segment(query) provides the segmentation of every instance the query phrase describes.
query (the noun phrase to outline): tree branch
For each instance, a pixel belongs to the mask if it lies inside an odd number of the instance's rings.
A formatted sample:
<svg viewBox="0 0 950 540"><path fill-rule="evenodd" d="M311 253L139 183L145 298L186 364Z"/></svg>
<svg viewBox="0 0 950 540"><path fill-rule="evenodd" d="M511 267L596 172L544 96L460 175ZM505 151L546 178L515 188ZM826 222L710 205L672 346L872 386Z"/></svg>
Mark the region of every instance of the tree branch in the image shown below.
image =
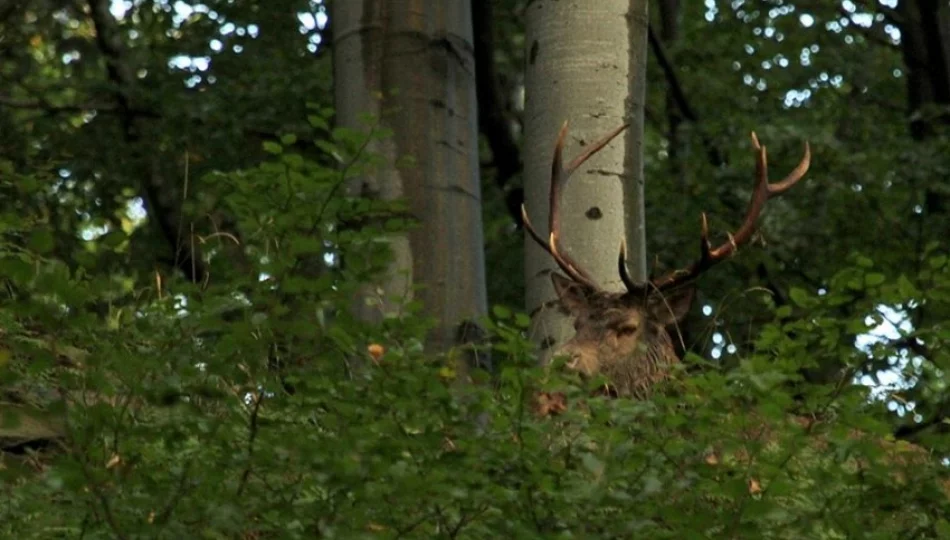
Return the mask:
<svg viewBox="0 0 950 540"><path fill-rule="evenodd" d="M0 94L0 107L5 107L13 109L32 110L38 111L49 115L94 112L98 114L118 114L121 110L116 104L101 102L84 102L56 105L41 97L33 99L20 99L4 94ZM161 118L157 112L139 108L131 111L135 116L153 118Z"/></svg>
<svg viewBox="0 0 950 540"><path fill-rule="evenodd" d="M648 26L648 39L652 50L663 72L675 102L686 119L694 123L699 121L698 115L696 114L686 97L681 84L676 74L676 71L665 50L652 25Z"/></svg>
<svg viewBox="0 0 950 540"><path fill-rule="evenodd" d="M94 111L116 111L116 106L112 104L98 103L59 105L53 105L46 101L41 99L28 100L22 99L17 99L4 94L0 94L0 106L20 109L37 110L49 113L70 113Z"/></svg>
<svg viewBox="0 0 950 540"><path fill-rule="evenodd" d="M682 86L677 76L676 71L663 46L656 34L651 24L648 28L648 40L651 48L663 72L670 89L670 94L685 119L698 126L700 118L687 99ZM700 136L709 161L712 165L718 167L725 163L721 153L707 136L700 131Z"/></svg>

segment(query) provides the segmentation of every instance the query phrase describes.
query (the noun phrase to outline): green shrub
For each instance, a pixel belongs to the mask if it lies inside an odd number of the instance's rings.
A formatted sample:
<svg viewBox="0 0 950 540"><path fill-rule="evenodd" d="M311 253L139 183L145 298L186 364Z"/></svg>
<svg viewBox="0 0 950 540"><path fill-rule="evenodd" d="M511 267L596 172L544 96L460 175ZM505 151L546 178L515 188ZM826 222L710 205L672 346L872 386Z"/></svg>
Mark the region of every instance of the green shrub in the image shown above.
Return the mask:
<svg viewBox="0 0 950 540"><path fill-rule="evenodd" d="M776 319L758 331L754 351L729 370L690 355L675 383L648 402L589 397L596 380L585 384L535 364L524 315L500 307L487 322L499 371L461 385L450 356L427 355L422 346L429 323L410 304L404 317L369 326L347 315L355 292L388 262L383 236L411 227L400 206L347 198L341 182L373 165L360 135L341 131L322 146L327 160L318 164L270 143L271 159L254 168L214 175L192 211L199 213L224 204L244 236L237 247L227 238L208 239L209 280L201 284L111 272L103 261L128 251L128 235L117 230L57 256L51 226L34 206L1 216L0 278L5 286L0 357L3 397L0 535L9 538L307 538L318 537L585 538L846 538L947 537L949 528L938 460L887 440L891 421L865 388L851 383L870 360L854 346L853 336L868 331L867 321L835 317L835 307L843 302L874 306L914 301L946 306L950 286L945 258L932 251L925 294L903 277L890 279L861 259L834 279L826 295L793 291L794 305L776 309ZM534 396L541 390L565 394L568 410L551 418L535 415ZM843 366L837 376L820 385L803 381L800 369L828 364ZM17 184L24 199L57 201L35 182ZM930 327L916 330L939 355L947 331ZM882 346L872 350L871 359L894 358L894 351Z"/></svg>

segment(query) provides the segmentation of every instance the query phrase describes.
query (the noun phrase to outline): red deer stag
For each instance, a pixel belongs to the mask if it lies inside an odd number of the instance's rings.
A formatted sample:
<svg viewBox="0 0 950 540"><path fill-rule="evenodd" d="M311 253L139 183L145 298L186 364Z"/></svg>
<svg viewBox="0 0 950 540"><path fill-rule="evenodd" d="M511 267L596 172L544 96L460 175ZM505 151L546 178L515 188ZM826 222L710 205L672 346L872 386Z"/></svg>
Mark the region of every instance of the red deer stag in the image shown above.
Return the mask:
<svg viewBox="0 0 950 540"><path fill-rule="evenodd" d="M740 246L750 241L756 229L756 222L767 200L787 191L805 175L810 163L810 150L806 141L803 159L786 178L776 183L768 182L766 149L752 132L752 140L756 155L756 176L755 185L744 221L735 234L729 234L726 242L714 248L710 245L706 213L701 216L700 257L690 265L641 283L633 280L627 268L625 242L621 242L617 269L627 292L610 292L597 285L589 274L560 246L559 211L561 191L573 172L626 128L622 126L593 144L565 167L562 162L562 153L568 125L565 121L555 145L550 182L549 205L549 238L543 239L532 224L523 205L522 215L526 230L539 245L550 254L567 277L552 272L552 281L562 310L574 318L575 335L553 354L570 358L567 367L587 377L602 373L616 395L640 398L646 397L654 385L668 376L671 365L679 361L667 328L684 317L692 303L695 280L705 271L734 254Z"/></svg>

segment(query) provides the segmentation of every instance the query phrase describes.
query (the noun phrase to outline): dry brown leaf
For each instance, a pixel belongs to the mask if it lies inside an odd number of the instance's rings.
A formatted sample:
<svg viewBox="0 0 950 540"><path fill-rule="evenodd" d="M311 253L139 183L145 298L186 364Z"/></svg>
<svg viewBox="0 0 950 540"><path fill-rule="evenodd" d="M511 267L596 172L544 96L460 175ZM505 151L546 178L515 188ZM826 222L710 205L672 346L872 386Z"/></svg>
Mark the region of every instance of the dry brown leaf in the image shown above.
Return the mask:
<svg viewBox="0 0 950 540"><path fill-rule="evenodd" d="M750 478L748 481L748 487L749 493L753 495L760 494L763 490L761 485L759 481L755 478Z"/></svg>
<svg viewBox="0 0 950 540"><path fill-rule="evenodd" d="M566 396L560 392L551 393L545 392L539 392L536 398L536 409L538 414L543 417L550 416L556 416L566 411L567 405Z"/></svg>

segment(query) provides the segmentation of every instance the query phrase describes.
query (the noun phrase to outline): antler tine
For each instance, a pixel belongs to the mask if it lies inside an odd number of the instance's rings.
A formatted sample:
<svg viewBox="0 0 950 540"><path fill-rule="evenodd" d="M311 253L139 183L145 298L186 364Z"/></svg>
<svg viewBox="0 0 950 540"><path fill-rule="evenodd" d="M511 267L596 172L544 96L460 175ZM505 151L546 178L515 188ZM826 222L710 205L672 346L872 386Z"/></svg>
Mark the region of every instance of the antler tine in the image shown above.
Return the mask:
<svg viewBox="0 0 950 540"><path fill-rule="evenodd" d="M753 146L756 151L756 182L744 221L729 243L721 245L709 254L715 258L723 258L732 254L738 246L745 243L750 239L756 228L756 222L767 201L773 197L782 194L803 178L810 165L810 147L806 141L804 155L795 169L781 181L770 185L768 178L767 151L765 146L760 144L755 132L751 132Z"/></svg>
<svg viewBox="0 0 950 540"><path fill-rule="evenodd" d="M778 195L789 189L805 175L810 166L810 146L807 140L804 143L804 154L798 165L781 181L774 183L768 184L767 179L767 173L763 171L766 176L766 182L771 195ZM754 149L758 152L761 150L764 155L765 147L761 145L754 130L751 134ZM767 156L763 155L761 159L763 168L767 170ZM758 166L759 160L756 161Z"/></svg>
<svg viewBox="0 0 950 540"><path fill-rule="evenodd" d="M570 174L564 175L564 170L562 160L563 146L568 130L568 122L564 121L560 130L555 145L552 161L549 190L549 204L548 225L551 236L556 239L560 237L559 218L559 208L561 184L569 178Z"/></svg>
<svg viewBox="0 0 950 540"><path fill-rule="evenodd" d="M562 158L564 142L568 131L568 123L565 121L560 130L555 146L551 172L549 195L549 211L548 222L550 234L546 242L537 232L531 223L523 204L522 207L522 219L531 237L549 253L558 265L571 279L594 288L598 288L589 273L573 260L560 246L560 224L559 213L561 189L574 171L594 154L601 149L626 128L627 124L621 126L593 144L586 150L570 162L567 168L564 167Z"/></svg>
<svg viewBox="0 0 950 540"><path fill-rule="evenodd" d="M560 247L560 197L561 189L569 178L573 170L569 170L565 173L563 165L563 147L568 131L568 121L564 121L557 137L553 156L549 190L549 227L548 250L554 260L565 273L574 280L597 288L592 276L578 264L564 251Z"/></svg>
<svg viewBox="0 0 950 540"><path fill-rule="evenodd" d="M563 141L566 135L567 122L565 122L560 131L555 146L549 189L549 214L548 225L552 236L556 236L559 231L558 227L559 199L559 186L562 169L561 165L561 155L563 147ZM522 219L526 229L534 241L549 253L562 270L571 277L583 281L590 281L585 276L561 257L557 255L556 245L550 239L543 239L534 227L530 220L524 202L521 206Z"/></svg>
<svg viewBox="0 0 950 540"><path fill-rule="evenodd" d="M521 211L523 222L532 239L548 253L549 253L561 269L570 277L575 280L591 286L595 286L593 282L583 271L579 271L570 261L564 259L557 251L557 243L551 239L547 240L543 240L532 224L529 218L524 204L522 204Z"/></svg>
<svg viewBox="0 0 950 540"><path fill-rule="evenodd" d="M701 254L698 260L685 269L676 270L652 281L657 288L665 290L681 285L696 278L707 269L735 253L740 245L747 243L752 238L757 226L757 221L767 201L773 197L784 193L804 177L810 165L810 145L805 141L804 156L796 167L781 181L770 184L768 180L767 154L766 147L760 144L756 135L753 131L751 136L756 155L756 181L744 221L735 234L728 234L728 241L713 249L709 241L708 221L705 213L701 214Z"/></svg>
<svg viewBox="0 0 950 540"><path fill-rule="evenodd" d="M623 283L629 292L641 291L641 292L645 290L644 284L635 281L630 274L626 264L626 252L627 254L626 238L621 238L618 260L618 272Z"/></svg>
<svg viewBox="0 0 950 540"><path fill-rule="evenodd" d="M613 140L619 134L629 127L629 124L624 123L591 145L583 152L572 160L567 169L567 176L570 176L576 169ZM563 132L566 133L566 128L567 124L565 121Z"/></svg>

